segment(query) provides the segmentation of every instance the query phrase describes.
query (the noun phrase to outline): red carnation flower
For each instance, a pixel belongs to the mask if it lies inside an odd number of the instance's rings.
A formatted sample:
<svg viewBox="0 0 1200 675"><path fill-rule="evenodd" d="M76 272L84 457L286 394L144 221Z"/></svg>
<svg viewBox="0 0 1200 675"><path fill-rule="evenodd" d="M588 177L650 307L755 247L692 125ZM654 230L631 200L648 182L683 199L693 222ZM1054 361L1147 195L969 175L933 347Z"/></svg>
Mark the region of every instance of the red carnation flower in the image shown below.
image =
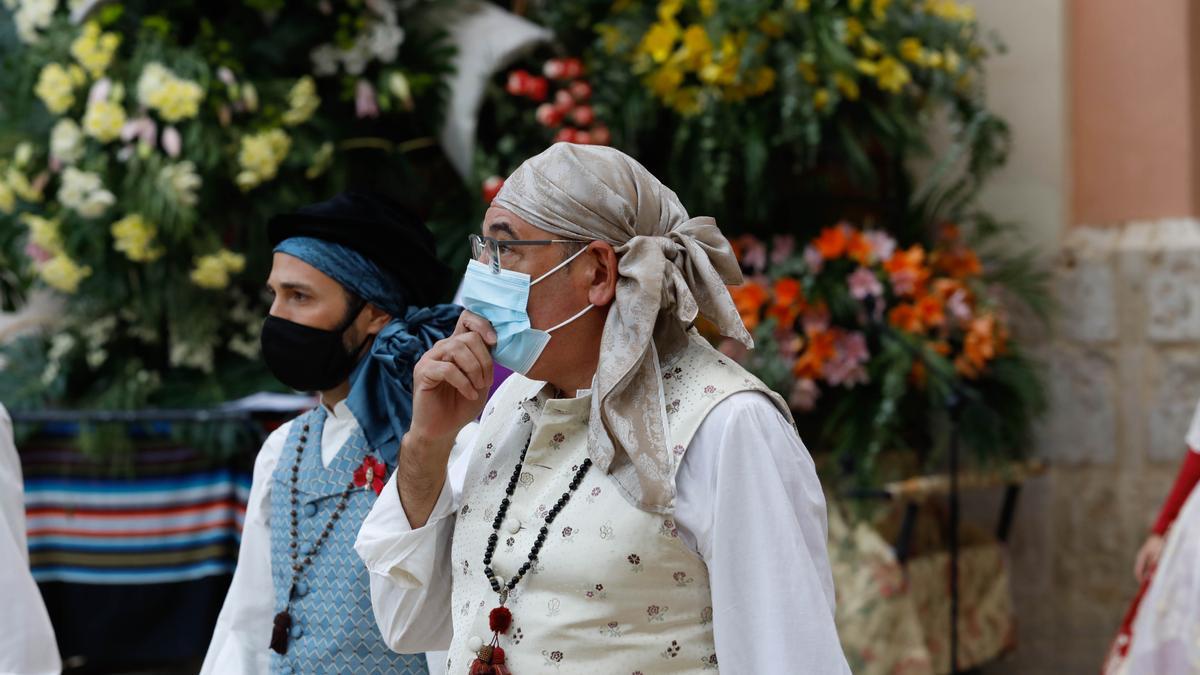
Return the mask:
<svg viewBox="0 0 1200 675"><path fill-rule="evenodd" d="M491 176L484 181L482 185L482 195L484 202L490 204L504 185L504 179L498 176Z"/></svg>
<svg viewBox="0 0 1200 675"><path fill-rule="evenodd" d="M586 101L590 98L592 91L591 85L585 81L574 81L569 88L570 92L575 99L580 102Z"/></svg>
<svg viewBox="0 0 1200 675"><path fill-rule="evenodd" d="M532 77L526 70L516 70L509 74L506 84L506 92L513 96L521 96L525 95Z"/></svg>
<svg viewBox="0 0 1200 675"><path fill-rule="evenodd" d="M354 475L354 484L358 487L364 487L368 486L374 491L377 496L381 493L385 482L386 474L386 465L372 456L367 456L364 460L362 465L355 470Z"/></svg>

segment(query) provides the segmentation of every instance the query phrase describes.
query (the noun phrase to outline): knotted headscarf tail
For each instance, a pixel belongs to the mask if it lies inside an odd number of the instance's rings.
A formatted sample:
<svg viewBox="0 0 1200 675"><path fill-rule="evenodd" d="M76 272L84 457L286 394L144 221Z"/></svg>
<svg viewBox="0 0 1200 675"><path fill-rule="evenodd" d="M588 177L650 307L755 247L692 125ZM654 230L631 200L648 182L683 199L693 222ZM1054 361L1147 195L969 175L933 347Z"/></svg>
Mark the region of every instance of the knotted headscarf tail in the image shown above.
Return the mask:
<svg viewBox="0 0 1200 675"><path fill-rule="evenodd" d="M587 451L596 467L611 474L631 502L643 510L668 514L674 509L675 489L665 400L661 385L660 353L677 347L668 336L677 336L701 314L713 321L722 333L752 348L753 342L725 286L743 281L734 251L711 217L690 217L677 196L634 159L614 148L558 143L524 163L509 177L493 202L557 237L607 241L619 256L616 294L604 326L599 363L592 394Z"/></svg>
<svg viewBox="0 0 1200 675"><path fill-rule="evenodd" d="M400 440L410 425L412 412L412 371L419 357L436 342L452 333L462 308L446 304L427 307L409 307L403 283L359 252L344 245L312 237L299 236L285 239L276 246L275 251L294 256L334 279L351 293L389 313L393 318L377 335L366 356L361 359L350 376L351 389L346 402L361 427L370 446L380 452L389 464L393 464Z"/></svg>

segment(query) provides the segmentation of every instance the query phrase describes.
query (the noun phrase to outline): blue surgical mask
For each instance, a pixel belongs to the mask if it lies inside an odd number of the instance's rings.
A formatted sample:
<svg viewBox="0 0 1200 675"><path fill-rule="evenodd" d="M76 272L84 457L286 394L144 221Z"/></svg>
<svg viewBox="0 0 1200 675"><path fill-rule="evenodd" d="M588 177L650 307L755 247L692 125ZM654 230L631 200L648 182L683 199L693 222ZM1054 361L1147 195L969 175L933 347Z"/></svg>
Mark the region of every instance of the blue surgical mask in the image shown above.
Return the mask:
<svg viewBox="0 0 1200 675"><path fill-rule="evenodd" d="M468 310L488 320L496 332L497 342L493 352L494 362L525 376L534 365L550 341L552 332L575 321L592 308L591 304L570 318L547 330L532 329L527 311L530 288L564 267L588 249L584 248L533 281L529 275L504 269L497 273L493 272L490 266L475 260L469 262L461 290L462 304Z"/></svg>

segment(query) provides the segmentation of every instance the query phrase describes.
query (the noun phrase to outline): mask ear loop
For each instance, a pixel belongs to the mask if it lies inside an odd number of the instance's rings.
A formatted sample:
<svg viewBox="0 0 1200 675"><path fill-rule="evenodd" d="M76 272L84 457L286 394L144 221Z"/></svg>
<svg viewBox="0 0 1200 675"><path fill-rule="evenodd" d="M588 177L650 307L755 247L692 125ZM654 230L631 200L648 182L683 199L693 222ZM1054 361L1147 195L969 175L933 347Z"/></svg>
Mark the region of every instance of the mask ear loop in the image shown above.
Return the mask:
<svg viewBox="0 0 1200 675"><path fill-rule="evenodd" d="M536 284L564 267L570 263L575 259L587 251L587 246L583 246L579 251L572 255L531 282L530 286ZM582 243L591 243L589 242L579 242Z"/></svg>
<svg viewBox="0 0 1200 675"><path fill-rule="evenodd" d="M545 332L549 334L573 322L595 307L594 305L590 304L573 316L551 328L547 329Z"/></svg>

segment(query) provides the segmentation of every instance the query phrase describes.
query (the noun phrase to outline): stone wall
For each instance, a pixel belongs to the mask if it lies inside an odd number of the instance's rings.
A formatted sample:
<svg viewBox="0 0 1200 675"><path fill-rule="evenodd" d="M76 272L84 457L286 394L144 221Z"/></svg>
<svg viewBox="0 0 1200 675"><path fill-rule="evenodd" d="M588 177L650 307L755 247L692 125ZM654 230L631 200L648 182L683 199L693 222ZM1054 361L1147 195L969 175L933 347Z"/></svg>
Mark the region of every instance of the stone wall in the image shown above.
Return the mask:
<svg viewBox="0 0 1200 675"><path fill-rule="evenodd" d="M1038 347L1046 368L1051 407L1039 434L1037 453L1052 465L1048 474L1030 483L1023 492L1011 543L1019 648L1013 657L989 667L987 673L1096 673L1136 588L1132 573L1134 558L1170 486L1185 449L1184 436L1200 395L1200 222L1189 219L1134 223L1121 227L1071 228L1056 261L1054 287L1060 306L1055 330Z"/></svg>

